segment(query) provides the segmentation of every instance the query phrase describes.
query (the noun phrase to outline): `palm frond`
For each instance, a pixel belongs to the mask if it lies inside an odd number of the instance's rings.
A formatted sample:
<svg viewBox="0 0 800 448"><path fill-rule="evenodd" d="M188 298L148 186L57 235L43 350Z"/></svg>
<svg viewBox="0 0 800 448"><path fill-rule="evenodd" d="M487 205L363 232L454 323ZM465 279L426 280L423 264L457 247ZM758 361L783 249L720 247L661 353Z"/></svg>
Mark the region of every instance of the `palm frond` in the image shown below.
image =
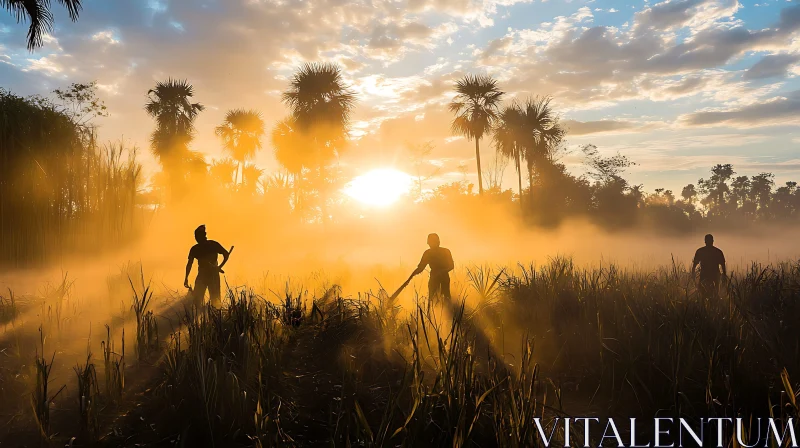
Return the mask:
<svg viewBox="0 0 800 448"><path fill-rule="evenodd" d="M251 158L262 148L262 144L261 140L264 134L264 122L259 111L254 110L234 109L227 112L224 122L215 128L215 133L223 142L223 148L233 156L237 161L242 162Z"/></svg>
<svg viewBox="0 0 800 448"><path fill-rule="evenodd" d="M50 0L0 0L0 8L6 9L15 19L17 23L30 21L27 37L27 50L32 51L43 46L44 40L44 35L53 32L53 17L50 7ZM58 0L59 3L66 8L70 18L73 22L77 20L82 7L80 0Z"/></svg>
<svg viewBox="0 0 800 448"><path fill-rule="evenodd" d="M505 93L500 90L496 80L486 75L475 75L469 74L456 81L455 86L456 95L447 107L455 116L451 127L454 134L462 135L470 139L476 138L480 139L485 133L490 131L497 117L499 104Z"/></svg>
<svg viewBox="0 0 800 448"><path fill-rule="evenodd" d="M342 76L341 68L337 64L325 63L309 63L301 66L292 78L289 89L282 94L283 102L292 109L292 114L301 128L307 129L325 123L329 123L346 128L349 124L356 99L355 93L346 86Z"/></svg>
<svg viewBox="0 0 800 448"><path fill-rule="evenodd" d="M68 12L70 19L74 22L78 20L80 11L82 10L81 0L58 0L58 2L66 8Z"/></svg>

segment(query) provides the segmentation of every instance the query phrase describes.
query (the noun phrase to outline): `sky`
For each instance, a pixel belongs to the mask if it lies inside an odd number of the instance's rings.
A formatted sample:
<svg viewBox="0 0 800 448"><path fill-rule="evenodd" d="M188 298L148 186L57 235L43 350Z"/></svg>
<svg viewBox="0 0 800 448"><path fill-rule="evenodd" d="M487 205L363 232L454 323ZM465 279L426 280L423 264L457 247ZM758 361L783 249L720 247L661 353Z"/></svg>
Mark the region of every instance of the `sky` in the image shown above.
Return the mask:
<svg viewBox="0 0 800 448"><path fill-rule="evenodd" d="M627 177L650 192L659 187L676 190L707 175L714 163L731 163L739 174L775 173L777 181L800 180L800 77L800 3L783 0L676 0L666 2L598 0L85 0L79 22L69 22L66 12L54 1L55 29L42 48L32 53L25 50L27 24L17 24L10 14L0 12L0 86L21 95L44 94L74 82L96 81L111 116L97 120L101 138L138 146L147 173L159 169L149 150L148 138L155 124L144 110L148 89L167 77L186 79L195 86L196 100L207 107L197 120L197 137L192 146L210 160L224 156L213 131L230 108L259 109L269 129L288 112L279 98L294 70L304 62L337 62L343 69L346 80L358 97L352 128L353 142L339 160L345 176L351 177L382 166L413 172L407 146L430 142L434 148L419 174L430 177L429 185L464 179L476 182L474 144L451 134L448 108L454 80L471 73L495 76L510 102L548 94L568 131L565 161L573 172L581 174L579 146L594 143L603 154L623 153L636 163ZM278 168L268 141L254 162L270 171ZM481 141L483 167L491 166L494 151L489 140ZM504 189L515 186L513 164L504 171Z"/></svg>

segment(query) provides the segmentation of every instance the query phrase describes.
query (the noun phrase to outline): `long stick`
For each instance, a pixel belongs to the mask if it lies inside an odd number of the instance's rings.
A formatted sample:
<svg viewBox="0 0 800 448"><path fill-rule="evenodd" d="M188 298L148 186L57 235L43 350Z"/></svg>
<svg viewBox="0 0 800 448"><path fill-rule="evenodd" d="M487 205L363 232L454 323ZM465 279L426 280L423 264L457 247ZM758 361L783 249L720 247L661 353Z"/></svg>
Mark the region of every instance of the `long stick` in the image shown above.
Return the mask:
<svg viewBox="0 0 800 448"><path fill-rule="evenodd" d="M413 277L413 275L412 275L403 283L389 299L391 301L395 300L407 285L409 284Z"/></svg>
<svg viewBox="0 0 800 448"><path fill-rule="evenodd" d="M234 250L234 246L231 246L230 250L228 251L228 255L230 258L230 255L233 251ZM219 272L223 274L225 273L224 270L220 269Z"/></svg>

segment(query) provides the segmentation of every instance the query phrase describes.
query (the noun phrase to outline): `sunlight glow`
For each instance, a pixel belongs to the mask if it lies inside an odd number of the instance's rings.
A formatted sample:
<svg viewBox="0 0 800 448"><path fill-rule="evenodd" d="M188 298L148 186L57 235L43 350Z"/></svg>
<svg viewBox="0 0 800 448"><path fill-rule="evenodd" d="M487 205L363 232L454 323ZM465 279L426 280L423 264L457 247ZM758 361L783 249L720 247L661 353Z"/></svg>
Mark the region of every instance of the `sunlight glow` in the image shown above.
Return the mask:
<svg viewBox="0 0 800 448"><path fill-rule="evenodd" d="M410 191L413 181L411 176L401 171L390 168L382 168L373 170L355 178L344 187L344 193L362 203L366 205L381 207L385 207L390 205L395 202Z"/></svg>

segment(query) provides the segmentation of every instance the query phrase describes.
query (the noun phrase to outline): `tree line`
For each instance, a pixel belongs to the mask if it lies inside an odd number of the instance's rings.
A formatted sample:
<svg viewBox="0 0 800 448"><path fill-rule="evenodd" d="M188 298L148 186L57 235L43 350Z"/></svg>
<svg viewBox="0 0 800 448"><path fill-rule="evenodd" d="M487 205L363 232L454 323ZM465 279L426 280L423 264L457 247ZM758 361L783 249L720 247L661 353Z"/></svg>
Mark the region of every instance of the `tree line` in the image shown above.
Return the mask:
<svg viewBox="0 0 800 448"><path fill-rule="evenodd" d="M209 160L191 147L197 132L194 122L206 108L194 100L195 90L187 80L167 79L148 90L144 110L155 120L149 147L163 169L153 178L153 189L145 191L136 149L118 143L98 144L93 119L108 113L93 84L72 84L68 89L55 91L53 100L37 96L25 98L0 90L0 248L2 261L18 263L41 260L50 254L107 241L118 243L136 235L136 218L152 212L156 205L184 200L194 189L203 193L214 190L246 200L262 201L305 222L323 222L333 219L344 181L336 160L348 147L351 118L357 99L336 64L312 63L300 66L281 95L288 114L269 128L259 111L239 108L228 111L214 133L227 157ZM481 200L505 203L533 225L556 225L565 219L582 217L614 230L648 223L672 231L684 231L706 226L736 226L744 223L792 221L800 212L800 191L794 181L776 187L773 174L737 175L730 163L713 166L709 176L676 192L660 188L649 194L624 178L633 162L623 155L603 155L593 144L579 148L586 174L571 174L562 160L570 150L565 140L567 133L548 96L507 100L497 81L485 75L467 75L454 84L452 133L474 141L478 189L466 179L424 191L423 182L429 176L423 172L434 148L431 142L409 142L408 153L414 164L416 184L411 193L414 206L451 207L456 214L461 206L478 207ZM267 174L253 162L257 153L270 145L282 170ZM517 174L516 191L502 189L502 170L511 162ZM481 141L488 140L496 155L492 164L481 166Z"/></svg>

